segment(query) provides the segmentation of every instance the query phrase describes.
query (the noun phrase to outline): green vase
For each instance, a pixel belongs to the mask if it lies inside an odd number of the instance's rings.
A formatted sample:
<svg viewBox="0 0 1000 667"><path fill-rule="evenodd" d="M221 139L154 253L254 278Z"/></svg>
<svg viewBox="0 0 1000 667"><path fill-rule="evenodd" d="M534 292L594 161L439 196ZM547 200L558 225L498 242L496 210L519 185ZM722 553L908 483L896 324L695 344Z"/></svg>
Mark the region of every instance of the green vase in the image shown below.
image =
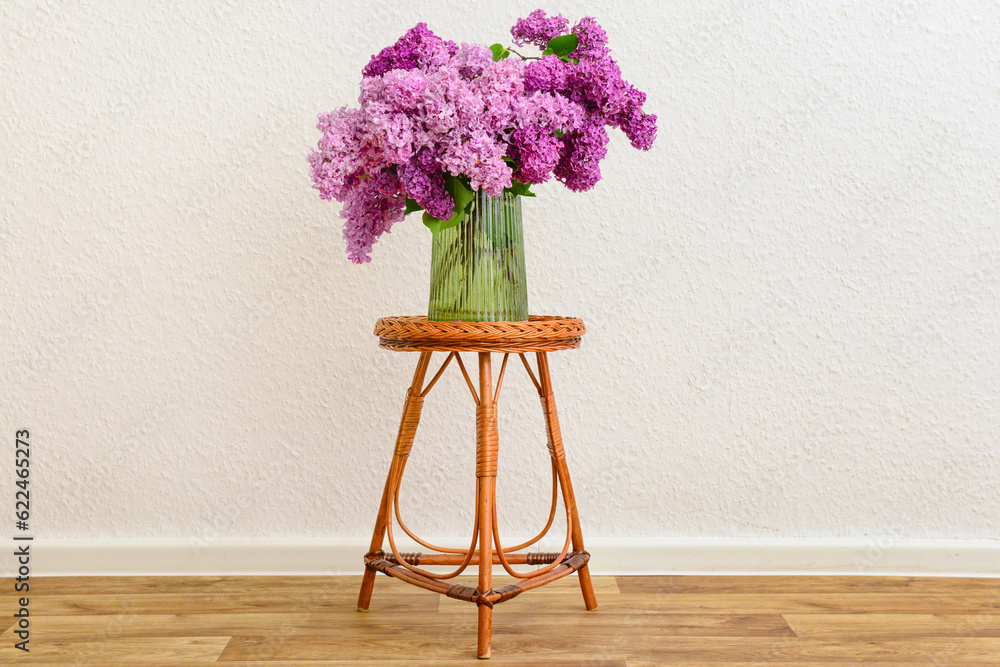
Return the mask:
<svg viewBox="0 0 1000 667"><path fill-rule="evenodd" d="M526 321L528 317L521 204L520 197L504 193L494 198L480 190L475 195L471 210L458 225L433 234L428 319L432 321Z"/></svg>

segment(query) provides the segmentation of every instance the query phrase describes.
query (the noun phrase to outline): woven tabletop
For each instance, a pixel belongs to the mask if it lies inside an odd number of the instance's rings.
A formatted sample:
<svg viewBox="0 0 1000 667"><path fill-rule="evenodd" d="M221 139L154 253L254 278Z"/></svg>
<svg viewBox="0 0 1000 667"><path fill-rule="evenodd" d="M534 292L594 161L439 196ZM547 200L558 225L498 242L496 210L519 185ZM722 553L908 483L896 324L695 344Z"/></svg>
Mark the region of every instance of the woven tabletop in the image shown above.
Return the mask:
<svg viewBox="0 0 1000 667"><path fill-rule="evenodd" d="M429 322L425 316L397 316L381 318L376 323L374 334L380 338L380 347L392 350L417 351L469 351L492 352L541 352L577 348L586 330L582 319L553 316L530 316L527 322Z"/></svg>

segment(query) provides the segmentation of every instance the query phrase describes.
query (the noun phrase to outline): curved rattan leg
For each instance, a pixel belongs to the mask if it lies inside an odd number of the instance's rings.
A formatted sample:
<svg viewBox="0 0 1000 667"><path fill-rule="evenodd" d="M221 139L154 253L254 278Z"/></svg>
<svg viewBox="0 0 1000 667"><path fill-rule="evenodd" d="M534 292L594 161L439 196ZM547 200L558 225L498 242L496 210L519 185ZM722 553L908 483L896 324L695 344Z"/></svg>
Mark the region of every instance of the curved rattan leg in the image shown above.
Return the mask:
<svg viewBox="0 0 1000 667"><path fill-rule="evenodd" d="M477 407L477 484L479 488L480 516L478 589L481 596L492 595L492 567L493 509L495 497L498 451L498 435L493 397L490 353L482 351L479 355L479 403ZM478 658L489 658L491 654L492 614L492 604L481 597L478 601Z"/></svg>
<svg viewBox="0 0 1000 667"><path fill-rule="evenodd" d="M578 513L562 442L560 429L557 415L546 353L538 351L537 356L541 399L545 414L549 449L556 466L560 482L563 487L564 497L571 522L571 529L573 549L579 552L585 551ZM592 612L598 607L587 564L577 571L586 608Z"/></svg>
<svg viewBox="0 0 1000 667"><path fill-rule="evenodd" d="M369 551L374 552L381 550L387 524L392 518L391 491L397 485L397 477L401 474L404 461L410 451L418 422L422 405L421 389L432 352L421 352L411 385L408 391L398 433L392 461L385 485ZM362 582L357 605L359 611L368 611L376 574L374 569L366 567Z"/></svg>

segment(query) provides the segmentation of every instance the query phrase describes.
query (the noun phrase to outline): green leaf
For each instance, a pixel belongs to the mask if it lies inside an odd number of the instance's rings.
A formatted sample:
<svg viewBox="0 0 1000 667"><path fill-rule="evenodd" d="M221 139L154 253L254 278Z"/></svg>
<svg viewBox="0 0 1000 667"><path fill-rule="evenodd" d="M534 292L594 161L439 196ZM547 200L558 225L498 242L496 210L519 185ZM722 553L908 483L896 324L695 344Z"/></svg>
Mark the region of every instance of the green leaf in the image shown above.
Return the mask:
<svg viewBox="0 0 1000 667"><path fill-rule="evenodd" d="M473 200L475 196L475 192L470 187L467 179L456 177L450 174L445 174L445 188L452 196L455 201L455 208L463 212Z"/></svg>
<svg viewBox="0 0 1000 667"><path fill-rule="evenodd" d="M406 198L406 205L404 213L404 216L414 212L422 210L422 207L414 200L410 198Z"/></svg>
<svg viewBox="0 0 1000 667"><path fill-rule="evenodd" d="M529 191L530 185L521 182L516 179L512 179L512 185L509 187L503 190L514 196L535 197L535 193Z"/></svg>
<svg viewBox="0 0 1000 667"><path fill-rule="evenodd" d="M446 229L453 227L459 224L473 203L475 194L463 180L450 174L445 174L445 187L455 202L452 215L449 219L443 220L436 218L425 212L423 216L423 223L435 234Z"/></svg>
<svg viewBox="0 0 1000 667"><path fill-rule="evenodd" d="M575 50L579 44L579 40L575 32L570 34L558 36L549 41L543 55L553 54L562 58L567 56Z"/></svg>
<svg viewBox="0 0 1000 667"><path fill-rule="evenodd" d="M422 217L423 224L431 230L432 234L436 234L441 231L445 230L458 225L462 220L466 214L466 209L455 208L452 215L448 220L442 220L434 217L430 214L425 212Z"/></svg>
<svg viewBox="0 0 1000 667"><path fill-rule="evenodd" d="M500 43L496 43L489 47L493 55L493 61L495 62L506 58L510 56L510 51Z"/></svg>
<svg viewBox="0 0 1000 667"><path fill-rule="evenodd" d="M433 234L437 234L441 229L442 225L448 222L434 217L425 211L422 216L422 223L429 228Z"/></svg>

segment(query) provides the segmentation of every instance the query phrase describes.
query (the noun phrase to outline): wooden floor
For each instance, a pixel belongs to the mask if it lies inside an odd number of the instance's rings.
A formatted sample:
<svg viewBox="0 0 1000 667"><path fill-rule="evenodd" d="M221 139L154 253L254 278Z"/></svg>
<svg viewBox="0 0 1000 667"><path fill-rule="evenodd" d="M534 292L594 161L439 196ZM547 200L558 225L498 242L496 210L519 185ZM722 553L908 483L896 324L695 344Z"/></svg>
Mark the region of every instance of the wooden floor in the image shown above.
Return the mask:
<svg viewBox="0 0 1000 667"><path fill-rule="evenodd" d="M1000 579L955 578L674 576L666 577L595 577L600 609L586 613L575 577L569 577L495 607L492 665L643 667L654 665L714 665L828 667L832 665L904 665L908 667L1000 666ZM30 656L14 648L12 580L3 580L0 592L0 665L191 665L217 662L232 665L448 665L476 663L476 608L379 576L369 613L355 611L359 577L226 577L32 578L30 604Z"/></svg>

